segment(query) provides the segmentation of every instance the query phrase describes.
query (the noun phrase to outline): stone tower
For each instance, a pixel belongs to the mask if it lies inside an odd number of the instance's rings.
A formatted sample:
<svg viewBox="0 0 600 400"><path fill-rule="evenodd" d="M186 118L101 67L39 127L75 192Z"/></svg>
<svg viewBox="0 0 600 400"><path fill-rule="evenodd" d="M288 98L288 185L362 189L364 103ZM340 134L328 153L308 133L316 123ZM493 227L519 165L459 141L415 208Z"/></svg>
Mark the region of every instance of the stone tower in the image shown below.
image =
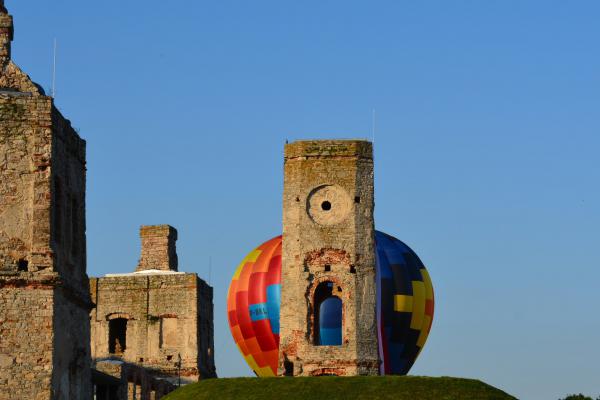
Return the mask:
<svg viewBox="0 0 600 400"><path fill-rule="evenodd" d="M320 375L378 375L379 368L378 344L377 340L374 223L373 219L374 195L372 143L360 140L329 140L325 141L300 141L285 145L284 174L282 272L280 351L279 374L299 376ZM319 318L321 303L332 297L341 304L341 331L339 342L324 344L320 337Z"/></svg>
<svg viewBox="0 0 600 400"><path fill-rule="evenodd" d="M12 18L0 1L0 398L5 399L91 399L90 345L89 312L92 308L86 271L85 201L85 143L55 107L52 99L11 61L10 47L13 36Z"/></svg>
<svg viewBox="0 0 600 400"><path fill-rule="evenodd" d="M93 359L99 361L107 358L118 359L148 368L155 376L177 384L180 374L183 383L190 383L202 378L216 377L213 336L213 289L195 273L179 272L176 251L177 230L169 225L141 226L140 235L142 245L139 263L134 273L109 274L104 277L90 279L91 294L96 307L91 314L92 334L91 338Z"/></svg>

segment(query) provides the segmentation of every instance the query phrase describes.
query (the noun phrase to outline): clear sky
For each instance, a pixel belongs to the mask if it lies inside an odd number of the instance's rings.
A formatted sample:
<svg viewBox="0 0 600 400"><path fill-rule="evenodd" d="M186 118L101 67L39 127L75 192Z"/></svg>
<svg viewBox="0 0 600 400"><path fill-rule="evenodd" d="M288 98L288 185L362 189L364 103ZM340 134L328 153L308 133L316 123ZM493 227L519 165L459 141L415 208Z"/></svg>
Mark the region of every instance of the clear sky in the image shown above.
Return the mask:
<svg viewBox="0 0 600 400"><path fill-rule="evenodd" d="M600 51L600 1L327 1L154 1L6 0L16 24L13 59L43 87L50 88L53 38L58 38L57 104L88 142L87 234L89 275L133 271L139 255L139 225L168 223L178 228L180 270L197 272L208 281L210 256L215 299L216 358L219 376L250 375L229 334L225 311L227 286L235 268L248 251L281 232L282 152L285 139L371 137L373 108L376 112L376 227L407 242L427 264L436 290L436 316L430 338L411 374L476 377L524 399L555 399L573 391L599 395L600 357Z"/></svg>

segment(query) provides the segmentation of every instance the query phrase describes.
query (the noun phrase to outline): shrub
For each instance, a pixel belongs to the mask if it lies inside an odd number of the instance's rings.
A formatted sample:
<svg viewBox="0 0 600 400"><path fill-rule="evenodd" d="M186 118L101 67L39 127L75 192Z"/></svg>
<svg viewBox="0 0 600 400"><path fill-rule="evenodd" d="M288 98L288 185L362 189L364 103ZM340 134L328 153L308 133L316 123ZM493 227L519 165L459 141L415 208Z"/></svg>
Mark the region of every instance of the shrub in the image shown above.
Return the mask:
<svg viewBox="0 0 600 400"><path fill-rule="evenodd" d="M594 400L592 397L586 396L580 393L581 394L574 395L576 394L569 395L566 397L558 400ZM600 400L600 397L599 397L595 400Z"/></svg>

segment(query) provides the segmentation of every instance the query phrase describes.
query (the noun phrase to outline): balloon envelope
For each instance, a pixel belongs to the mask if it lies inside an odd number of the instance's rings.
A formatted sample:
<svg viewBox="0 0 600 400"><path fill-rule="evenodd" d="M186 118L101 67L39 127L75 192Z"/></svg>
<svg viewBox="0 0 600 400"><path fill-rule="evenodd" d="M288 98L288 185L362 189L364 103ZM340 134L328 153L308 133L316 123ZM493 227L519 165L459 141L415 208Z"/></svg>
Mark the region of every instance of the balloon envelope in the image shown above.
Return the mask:
<svg viewBox="0 0 600 400"><path fill-rule="evenodd" d="M281 235L266 242L248 254L238 267L231 282L228 294L228 318L233 338L246 361L256 374L261 377L276 376L278 359L280 294L281 286Z"/></svg>
<svg viewBox="0 0 600 400"><path fill-rule="evenodd" d="M424 345L430 330L433 318L434 301L433 288L428 273L418 256L406 244L391 236L376 230L377 314L381 374L407 374ZM277 376L278 362L280 293L281 289L281 255L282 237L278 236L264 243L247 255L238 267L231 282L228 294L228 318L233 337L240 351L253 371L260 377ZM341 317L342 301L333 295L319 304L319 343L323 345L340 345L342 341L342 322Z"/></svg>
<svg viewBox="0 0 600 400"><path fill-rule="evenodd" d="M319 345L342 345L342 302L340 298L335 296L333 296L324 300L319 306L319 331L318 335L319 341Z"/></svg>

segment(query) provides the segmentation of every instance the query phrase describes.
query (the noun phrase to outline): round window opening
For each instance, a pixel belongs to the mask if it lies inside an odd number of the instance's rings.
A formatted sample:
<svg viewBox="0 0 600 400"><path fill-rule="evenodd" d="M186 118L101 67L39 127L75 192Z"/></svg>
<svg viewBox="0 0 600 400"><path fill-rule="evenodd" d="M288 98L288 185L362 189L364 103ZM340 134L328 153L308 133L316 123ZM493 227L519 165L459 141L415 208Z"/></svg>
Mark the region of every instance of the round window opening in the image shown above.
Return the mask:
<svg viewBox="0 0 600 400"><path fill-rule="evenodd" d="M310 192L307 198L306 210L312 220L319 225L329 226L338 224L345 220L354 208L354 204L352 200L345 190L341 187L336 185L323 185L317 187Z"/></svg>

